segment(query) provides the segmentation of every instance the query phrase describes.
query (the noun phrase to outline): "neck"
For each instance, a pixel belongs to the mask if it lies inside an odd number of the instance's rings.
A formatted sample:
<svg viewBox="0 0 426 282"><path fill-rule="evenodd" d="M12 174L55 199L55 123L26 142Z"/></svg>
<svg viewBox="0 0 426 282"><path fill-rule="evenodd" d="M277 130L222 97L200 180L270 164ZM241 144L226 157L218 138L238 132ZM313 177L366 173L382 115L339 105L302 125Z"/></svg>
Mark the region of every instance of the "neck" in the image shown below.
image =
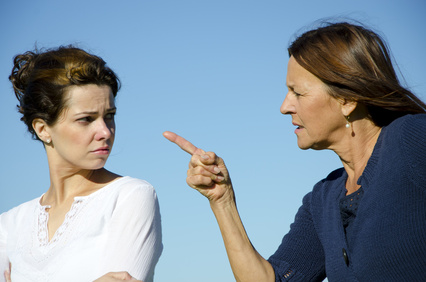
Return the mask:
<svg viewBox="0 0 426 282"><path fill-rule="evenodd" d="M66 170L58 171L51 167L50 168L50 187L43 197L41 203L44 205L49 205L54 206L69 202L74 200L74 197L81 196L86 196L105 186L105 184L111 181L118 176L102 168L98 170L83 170L71 172L71 171L66 172Z"/></svg>
<svg viewBox="0 0 426 282"><path fill-rule="evenodd" d="M339 145L339 147L334 150L339 157L348 175L346 184L347 194L353 193L361 187L357 183L358 179L362 174L374 149L376 143L382 129L367 119L361 119L353 122Z"/></svg>

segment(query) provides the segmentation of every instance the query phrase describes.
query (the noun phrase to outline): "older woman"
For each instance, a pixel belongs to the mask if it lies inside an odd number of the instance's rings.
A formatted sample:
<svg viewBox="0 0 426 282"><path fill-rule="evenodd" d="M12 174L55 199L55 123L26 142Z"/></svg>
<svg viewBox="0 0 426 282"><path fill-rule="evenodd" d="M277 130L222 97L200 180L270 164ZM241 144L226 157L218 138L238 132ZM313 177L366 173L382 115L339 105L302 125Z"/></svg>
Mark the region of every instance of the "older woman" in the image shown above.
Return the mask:
<svg viewBox="0 0 426 282"><path fill-rule="evenodd" d="M6 272L5 279L15 281L94 281L120 281L135 278L148 282L153 281L154 269L162 251L160 213L155 189L145 181L126 176L122 177L103 168L113 147L115 132L114 116L116 112L115 99L120 84L115 74L102 59L72 46L67 46L41 52L29 52L16 56L10 78L19 102L18 108L30 133L43 144L46 151L50 174L50 186L43 195L0 215L0 267L6 269L11 262L11 272Z"/></svg>
<svg viewBox="0 0 426 282"><path fill-rule="evenodd" d="M295 40L288 49L290 56L288 64L287 81L288 93L281 107L281 112L291 116L300 149L333 150L342 161L343 167L332 172L324 179L317 183L311 192L306 195L288 234L284 236L282 243L274 254L267 260L261 257L250 242L237 211L232 184L223 160L212 152L205 152L174 133L165 132L164 136L192 155L188 172L187 183L207 197L220 227L233 272L237 281L320 281L327 277L331 281L425 281L426 264L426 105L399 83L385 45L378 35L364 27L343 22L331 24L306 32Z"/></svg>

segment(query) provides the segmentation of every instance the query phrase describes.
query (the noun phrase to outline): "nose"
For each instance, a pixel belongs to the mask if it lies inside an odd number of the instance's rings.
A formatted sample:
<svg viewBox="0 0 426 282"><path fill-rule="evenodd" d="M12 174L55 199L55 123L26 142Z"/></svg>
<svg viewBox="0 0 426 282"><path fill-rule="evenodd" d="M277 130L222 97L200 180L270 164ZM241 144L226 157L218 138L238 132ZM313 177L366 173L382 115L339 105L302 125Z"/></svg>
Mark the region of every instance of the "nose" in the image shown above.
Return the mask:
<svg viewBox="0 0 426 282"><path fill-rule="evenodd" d="M111 137L114 133L115 126L114 125L107 122L106 123L104 119L99 119L99 121L97 127L95 138L97 140L106 140L111 138Z"/></svg>
<svg viewBox="0 0 426 282"><path fill-rule="evenodd" d="M283 114L291 114L295 113L295 109L294 105L291 100L291 96L292 96L290 92L288 92L280 108L280 112Z"/></svg>

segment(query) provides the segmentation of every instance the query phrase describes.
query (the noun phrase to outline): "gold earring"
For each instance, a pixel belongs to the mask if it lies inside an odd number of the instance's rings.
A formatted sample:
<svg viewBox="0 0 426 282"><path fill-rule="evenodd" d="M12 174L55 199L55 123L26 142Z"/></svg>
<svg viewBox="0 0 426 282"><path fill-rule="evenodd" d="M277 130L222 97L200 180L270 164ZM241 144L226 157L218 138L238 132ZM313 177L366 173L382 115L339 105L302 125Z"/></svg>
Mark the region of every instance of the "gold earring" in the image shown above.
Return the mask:
<svg viewBox="0 0 426 282"><path fill-rule="evenodd" d="M350 123L349 122L350 116L346 116L346 119L347 121L345 126L347 127L345 128L349 128L350 127Z"/></svg>

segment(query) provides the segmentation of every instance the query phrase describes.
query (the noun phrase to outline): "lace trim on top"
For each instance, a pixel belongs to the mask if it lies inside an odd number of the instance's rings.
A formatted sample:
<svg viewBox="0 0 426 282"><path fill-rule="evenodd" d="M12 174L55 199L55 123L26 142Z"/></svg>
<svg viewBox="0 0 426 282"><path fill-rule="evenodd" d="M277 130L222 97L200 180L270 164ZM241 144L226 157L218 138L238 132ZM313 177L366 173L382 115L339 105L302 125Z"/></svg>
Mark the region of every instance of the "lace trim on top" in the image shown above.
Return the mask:
<svg viewBox="0 0 426 282"><path fill-rule="evenodd" d="M74 197L74 201L70 209L66 214L63 222L60 226L56 231L51 240L49 242L48 227L49 214L46 210L52 207L49 205L39 205L38 217L38 221L37 236L40 247L44 247L49 246L53 247L64 235L71 227L70 226L73 222L79 213L90 201L92 199L97 195L102 193L109 187L113 184L123 179L127 179L129 177L121 177L108 184L102 188L96 191L89 195L85 196L80 196Z"/></svg>
<svg viewBox="0 0 426 282"><path fill-rule="evenodd" d="M81 208L83 201L82 199L75 199L70 209L66 214L63 222L57 230L51 240L49 242L48 230L48 226L49 214L47 211L47 209L52 207L48 205L44 206L40 205L39 209L38 224L38 239L40 246L44 246L51 245L55 244L62 236L72 222L75 217L78 213Z"/></svg>

